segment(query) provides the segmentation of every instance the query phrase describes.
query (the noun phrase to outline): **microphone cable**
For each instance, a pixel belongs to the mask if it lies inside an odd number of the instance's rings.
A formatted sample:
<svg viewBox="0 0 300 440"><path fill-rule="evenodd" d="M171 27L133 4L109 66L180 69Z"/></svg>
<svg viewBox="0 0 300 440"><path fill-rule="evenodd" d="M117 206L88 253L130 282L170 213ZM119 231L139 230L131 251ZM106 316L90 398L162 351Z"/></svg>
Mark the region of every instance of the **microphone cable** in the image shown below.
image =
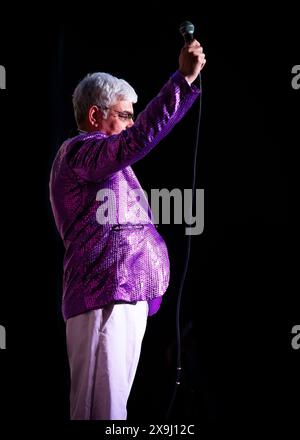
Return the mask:
<svg viewBox="0 0 300 440"><path fill-rule="evenodd" d="M176 379L172 396L166 415L166 419L168 422L173 407L179 386L181 382L182 371L181 354L181 342L180 319L180 312L182 293L188 269L190 257L191 247L191 234L189 234L187 244L184 268L183 274L181 280L177 299L176 312L176 346L177 350L176 373ZM190 207L190 218L192 218L194 196L196 188L196 178L197 160L199 141L200 125L202 106L202 84L201 71L198 76L200 93L199 102L197 128L194 150L193 161L192 195Z"/></svg>

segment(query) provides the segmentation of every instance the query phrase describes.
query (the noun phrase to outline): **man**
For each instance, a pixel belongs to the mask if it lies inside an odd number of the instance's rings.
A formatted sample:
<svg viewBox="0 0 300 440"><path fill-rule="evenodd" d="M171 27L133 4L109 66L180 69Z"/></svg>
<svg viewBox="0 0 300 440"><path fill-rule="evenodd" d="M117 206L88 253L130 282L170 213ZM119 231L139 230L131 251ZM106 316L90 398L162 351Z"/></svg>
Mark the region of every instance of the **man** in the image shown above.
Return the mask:
<svg viewBox="0 0 300 440"><path fill-rule="evenodd" d="M203 50L198 41L194 40L182 48L179 58L179 67L159 93L133 123L133 105L137 100L137 95L128 83L105 73L96 73L86 76L76 87L73 97L74 112L80 134L62 144L53 163L50 180L50 198L57 227L65 246L62 311L66 324L67 346L71 374L70 419L100 419L104 420L127 419L127 402L136 371L148 315L156 313L169 282L169 260L166 246L153 224L150 211L131 165L146 155L174 126L185 114L201 92L193 83L206 62Z"/></svg>

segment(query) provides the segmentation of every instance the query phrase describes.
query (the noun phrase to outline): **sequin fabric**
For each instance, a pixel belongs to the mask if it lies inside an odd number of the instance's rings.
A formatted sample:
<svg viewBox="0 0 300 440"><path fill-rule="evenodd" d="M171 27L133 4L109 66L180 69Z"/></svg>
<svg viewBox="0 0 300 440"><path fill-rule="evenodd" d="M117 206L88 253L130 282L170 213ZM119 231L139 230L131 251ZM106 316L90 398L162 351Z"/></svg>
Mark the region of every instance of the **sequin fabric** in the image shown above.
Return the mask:
<svg viewBox="0 0 300 440"><path fill-rule="evenodd" d="M65 247L63 282L62 314L65 320L71 317L113 302L134 302L144 300L149 302L149 316L159 309L162 297L167 289L169 281L169 259L166 245L152 221L150 208L146 199L142 195L142 188L132 169L131 165L145 156L180 120L192 105L200 92L195 85L190 86L179 72L175 72L159 93L138 116L133 126L117 135L108 136L100 132L86 133L67 140L61 146L53 162L50 178L50 200L56 225Z"/></svg>

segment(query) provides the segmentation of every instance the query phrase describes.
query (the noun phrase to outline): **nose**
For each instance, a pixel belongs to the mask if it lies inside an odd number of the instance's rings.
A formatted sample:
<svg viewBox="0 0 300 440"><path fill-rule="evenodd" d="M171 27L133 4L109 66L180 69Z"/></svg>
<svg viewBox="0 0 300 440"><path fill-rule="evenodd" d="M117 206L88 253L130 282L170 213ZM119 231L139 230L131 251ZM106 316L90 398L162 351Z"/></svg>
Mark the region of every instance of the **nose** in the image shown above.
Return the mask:
<svg viewBox="0 0 300 440"><path fill-rule="evenodd" d="M127 128L129 128L134 125L134 121L131 119L129 120L128 121L126 127Z"/></svg>

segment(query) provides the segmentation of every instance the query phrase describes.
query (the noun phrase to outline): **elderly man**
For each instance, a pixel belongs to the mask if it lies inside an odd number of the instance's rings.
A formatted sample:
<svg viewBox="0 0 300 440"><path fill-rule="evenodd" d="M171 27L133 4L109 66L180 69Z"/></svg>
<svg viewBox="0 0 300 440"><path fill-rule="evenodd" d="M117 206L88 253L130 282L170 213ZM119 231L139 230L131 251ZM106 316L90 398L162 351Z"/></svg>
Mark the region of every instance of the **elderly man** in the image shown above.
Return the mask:
<svg viewBox="0 0 300 440"><path fill-rule="evenodd" d="M151 213L131 165L142 158L169 133L185 114L199 95L200 91L193 83L206 62L202 47L197 40L185 44L180 53L178 69L155 97L133 123L133 105L137 100L137 94L127 82L105 73L96 73L88 75L77 85L73 95L74 112L80 134L64 142L58 151L52 167L50 181L50 198L56 225L65 246L62 311L66 324L67 347L71 374L70 419L93 420L127 419L126 405L135 375L148 316L157 311L169 283L169 262L167 248L152 221ZM140 197L132 196L139 191Z"/></svg>

